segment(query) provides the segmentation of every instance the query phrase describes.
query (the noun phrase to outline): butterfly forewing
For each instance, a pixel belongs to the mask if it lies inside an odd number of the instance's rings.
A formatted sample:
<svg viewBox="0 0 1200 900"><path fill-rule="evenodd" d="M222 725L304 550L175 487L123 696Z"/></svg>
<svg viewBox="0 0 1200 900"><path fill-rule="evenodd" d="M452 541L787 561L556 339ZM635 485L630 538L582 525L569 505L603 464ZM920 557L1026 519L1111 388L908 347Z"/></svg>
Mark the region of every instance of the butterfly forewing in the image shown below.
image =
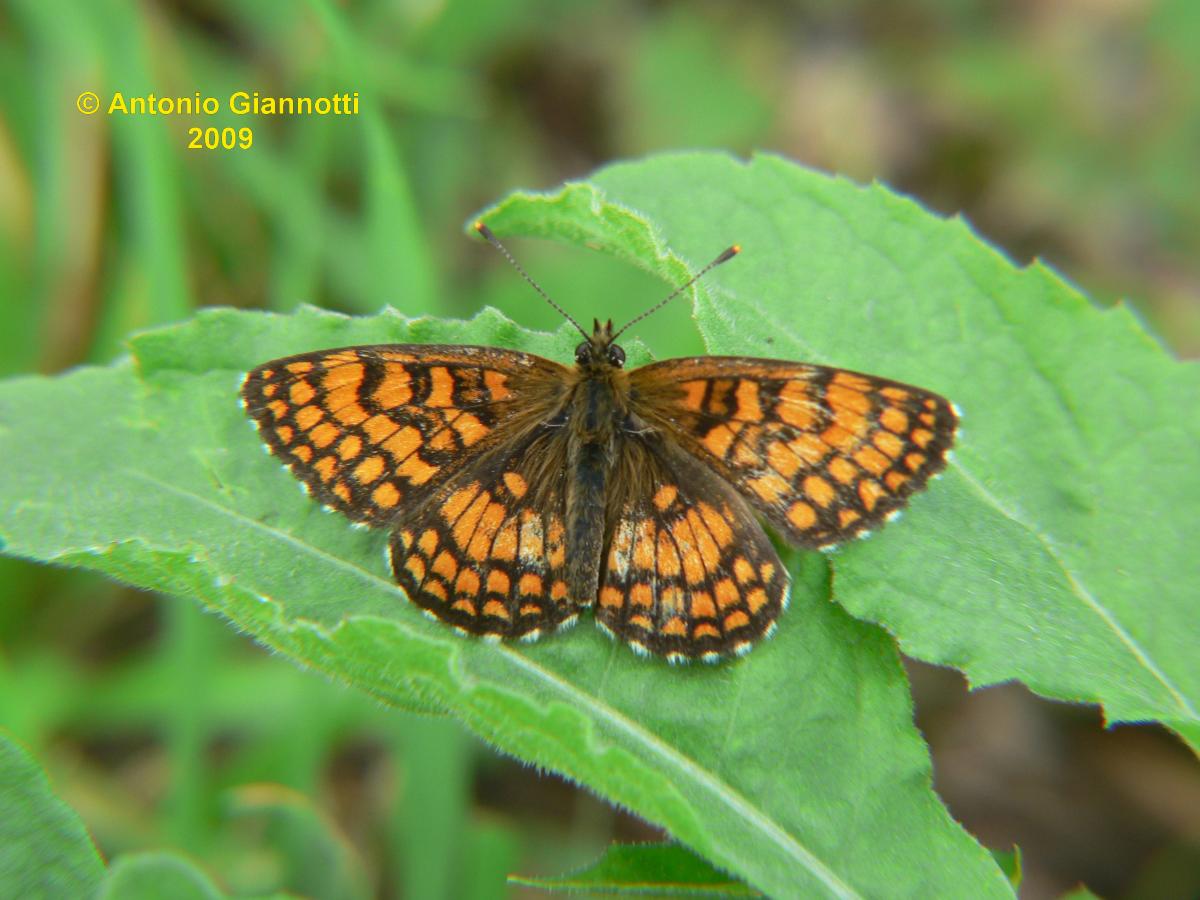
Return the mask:
<svg viewBox="0 0 1200 900"><path fill-rule="evenodd" d="M661 361L635 370L630 375L636 411L653 426L663 430L732 485L793 543L815 548L839 543L875 526L906 503L908 497L944 467L958 419L946 399L917 387L845 370L778 361L732 357L699 357Z"/></svg>
<svg viewBox="0 0 1200 900"><path fill-rule="evenodd" d="M270 362L251 371L243 384L242 399L268 448L283 461L316 499L355 520L373 526L389 525L402 512L416 508L442 482L499 443L563 389L565 367L529 354L487 347L434 347L418 345L389 345L344 348L300 355Z"/></svg>

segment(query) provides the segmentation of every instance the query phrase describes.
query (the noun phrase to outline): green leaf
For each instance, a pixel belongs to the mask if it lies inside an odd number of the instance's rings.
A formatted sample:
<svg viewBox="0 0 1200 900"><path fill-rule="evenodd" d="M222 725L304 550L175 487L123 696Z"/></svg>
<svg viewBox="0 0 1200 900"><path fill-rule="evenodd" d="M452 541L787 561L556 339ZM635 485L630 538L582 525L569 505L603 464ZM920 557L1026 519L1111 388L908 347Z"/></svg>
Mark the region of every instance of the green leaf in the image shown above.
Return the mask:
<svg viewBox="0 0 1200 900"><path fill-rule="evenodd" d="M1123 305L1102 312L1041 263L1019 270L973 234L961 220L940 218L880 186L860 187L764 155L746 163L714 154L686 154L614 166L552 195L515 194L486 216L496 233L546 236L611 252L676 283L726 245L740 242L745 252L707 278L708 289L697 293L695 316L711 352L792 358L869 372L937 390L957 402L964 415L955 460L944 477L915 499L901 521L841 550L833 558L836 600L857 616L884 624L910 656L962 669L975 687L1017 678L1048 698L1102 703L1109 721L1161 721L1200 748L1200 672L1195 653L1195 585L1200 582L1200 555L1185 547L1200 505L1200 367L1170 360Z"/></svg>
<svg viewBox="0 0 1200 900"><path fill-rule="evenodd" d="M596 862L581 870L568 875L549 877L510 876L509 883L557 892L602 891L618 895L724 897L758 897L762 894L721 872L683 847L670 844L624 845L614 844Z"/></svg>
<svg viewBox="0 0 1200 900"><path fill-rule="evenodd" d="M82 822L76 813L54 794L46 776L31 755L4 732L0 730L0 895L27 898L87 897L93 895L104 877L104 866Z"/></svg>
<svg viewBox="0 0 1200 900"><path fill-rule="evenodd" d="M173 900L222 900L226 895L198 868L183 856L167 852L146 852L121 855L113 864L99 896L99 900L158 900L169 897Z"/></svg>
<svg viewBox="0 0 1200 900"><path fill-rule="evenodd" d="M521 348L567 360L578 337L568 326L552 336L527 332L493 312L464 323L386 315L356 320L308 309L289 317L222 310L203 313L187 324L142 335L134 343L135 361L51 379L25 378L0 385L0 534L10 554L102 570L141 587L198 598L278 651L404 708L448 711L504 752L564 774L665 828L696 852L772 896L871 896L886 893L1009 896L1008 885L988 854L953 822L932 792L928 752L913 726L907 685L894 644L880 628L855 621L831 602L827 562L820 554L795 557L793 600L778 635L736 663L678 668L638 658L588 625L536 644L492 645L462 638L418 613L388 576L382 533L357 531L315 506L261 448L236 399L241 373L258 362L305 349L383 341L469 342ZM631 361L648 355L630 343Z"/></svg>

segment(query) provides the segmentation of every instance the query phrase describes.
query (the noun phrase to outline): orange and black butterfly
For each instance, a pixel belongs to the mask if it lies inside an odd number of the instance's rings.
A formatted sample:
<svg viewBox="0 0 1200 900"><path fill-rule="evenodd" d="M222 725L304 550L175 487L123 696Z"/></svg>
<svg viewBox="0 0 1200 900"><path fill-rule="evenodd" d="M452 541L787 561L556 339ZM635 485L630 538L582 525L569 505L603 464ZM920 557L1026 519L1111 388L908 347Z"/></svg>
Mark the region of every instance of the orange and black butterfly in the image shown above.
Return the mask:
<svg viewBox="0 0 1200 900"><path fill-rule="evenodd" d="M755 513L795 545L817 549L850 539L890 518L945 465L958 420L950 402L921 388L835 368L766 359L706 356L665 360L628 371L610 321L588 334L564 312L585 338L576 348L573 368L523 352L478 346L380 345L317 351L266 363L249 373L240 393L269 450L285 462L316 499L363 525L390 529L390 559L395 578L417 606L466 633L495 638L534 638L574 622L582 610L593 606L597 624L637 649L678 661L741 654L773 630L788 597L788 575ZM733 246L670 297L739 252ZM485 225L479 232L506 253Z"/></svg>

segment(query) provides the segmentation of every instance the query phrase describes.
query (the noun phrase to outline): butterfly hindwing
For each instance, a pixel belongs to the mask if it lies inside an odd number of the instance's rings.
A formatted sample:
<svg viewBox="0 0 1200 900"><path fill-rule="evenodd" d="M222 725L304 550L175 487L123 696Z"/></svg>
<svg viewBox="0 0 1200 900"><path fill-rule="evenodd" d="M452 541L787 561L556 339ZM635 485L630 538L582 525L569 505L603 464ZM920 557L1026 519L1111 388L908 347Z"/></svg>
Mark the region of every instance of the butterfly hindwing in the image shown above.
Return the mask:
<svg viewBox="0 0 1200 900"><path fill-rule="evenodd" d="M386 345L353 347L309 353L269 362L251 371L242 385L242 400L270 451L282 460L315 498L358 522L374 526L387 525L402 510L418 504L440 484L508 436L511 429L539 413L539 403L551 402L566 369L534 355L496 348L461 346Z"/></svg>
<svg viewBox="0 0 1200 900"><path fill-rule="evenodd" d="M838 543L880 523L944 467L957 424L956 414L946 399L917 387L844 370L780 361L732 357L699 357L667 360L634 370L630 375L637 413L651 425L661 429L732 485L793 543L815 548Z"/></svg>
<svg viewBox="0 0 1200 900"><path fill-rule="evenodd" d="M609 513L611 526L596 608L596 622L637 649L665 656L672 661L693 658L713 659L742 652L771 631L788 597L788 576L768 538L743 499L710 470L670 443L635 437L626 438Z"/></svg>

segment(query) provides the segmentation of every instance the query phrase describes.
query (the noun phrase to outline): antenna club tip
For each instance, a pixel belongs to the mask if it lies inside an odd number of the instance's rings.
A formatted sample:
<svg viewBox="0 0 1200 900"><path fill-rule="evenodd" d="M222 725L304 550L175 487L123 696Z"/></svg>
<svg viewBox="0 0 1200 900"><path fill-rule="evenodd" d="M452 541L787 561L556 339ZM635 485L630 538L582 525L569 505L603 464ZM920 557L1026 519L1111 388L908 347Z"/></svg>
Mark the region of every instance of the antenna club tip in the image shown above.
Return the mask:
<svg viewBox="0 0 1200 900"><path fill-rule="evenodd" d="M487 230L487 226L480 220L476 220L473 224L474 229L481 234L484 234Z"/></svg>
<svg viewBox="0 0 1200 900"><path fill-rule="evenodd" d="M735 255L739 254L742 250L741 244L733 244L730 249L731 255Z"/></svg>

